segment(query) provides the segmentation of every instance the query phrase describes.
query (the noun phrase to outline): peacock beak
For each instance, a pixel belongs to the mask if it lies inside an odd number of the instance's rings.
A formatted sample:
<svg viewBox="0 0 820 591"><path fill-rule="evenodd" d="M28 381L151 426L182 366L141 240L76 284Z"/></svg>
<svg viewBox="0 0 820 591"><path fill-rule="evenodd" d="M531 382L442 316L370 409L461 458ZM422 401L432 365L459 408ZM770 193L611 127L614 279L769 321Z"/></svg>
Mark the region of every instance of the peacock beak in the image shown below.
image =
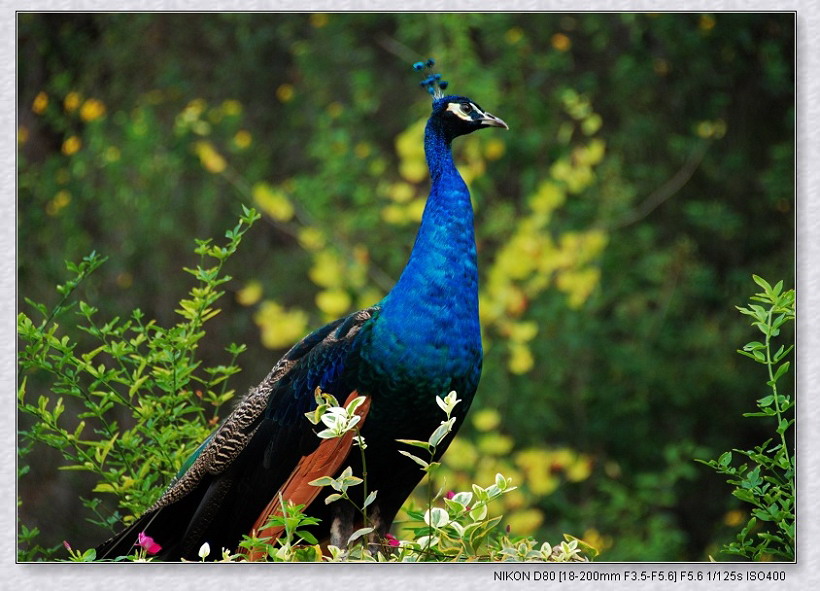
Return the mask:
<svg viewBox="0 0 820 591"><path fill-rule="evenodd" d="M482 125L496 127L500 127L509 130L509 126L501 119L495 116L488 112L485 112L480 121Z"/></svg>

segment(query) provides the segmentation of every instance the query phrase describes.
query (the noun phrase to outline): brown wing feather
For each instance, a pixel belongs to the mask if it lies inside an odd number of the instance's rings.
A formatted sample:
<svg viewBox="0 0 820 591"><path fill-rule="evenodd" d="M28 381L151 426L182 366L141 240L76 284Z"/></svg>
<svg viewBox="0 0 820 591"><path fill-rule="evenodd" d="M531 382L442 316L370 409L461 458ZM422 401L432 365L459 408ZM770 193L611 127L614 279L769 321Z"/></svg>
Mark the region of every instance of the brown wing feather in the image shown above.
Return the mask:
<svg viewBox="0 0 820 591"><path fill-rule="evenodd" d="M290 476L276 493L254 523L251 534L260 537L269 537L271 541L277 539L285 529L280 525L262 529L270 516L281 511L280 499L308 507L315 499L321 491L321 487L308 484L321 476L334 476L346 459L352 447L354 434L352 431L339 438L323 440L314 452L302 458ZM370 407L371 399L367 396L364 402L356 409L355 414L361 417L359 428L363 425ZM243 550L251 562L265 558L262 553ZM343 405L346 406L360 394L353 390Z"/></svg>

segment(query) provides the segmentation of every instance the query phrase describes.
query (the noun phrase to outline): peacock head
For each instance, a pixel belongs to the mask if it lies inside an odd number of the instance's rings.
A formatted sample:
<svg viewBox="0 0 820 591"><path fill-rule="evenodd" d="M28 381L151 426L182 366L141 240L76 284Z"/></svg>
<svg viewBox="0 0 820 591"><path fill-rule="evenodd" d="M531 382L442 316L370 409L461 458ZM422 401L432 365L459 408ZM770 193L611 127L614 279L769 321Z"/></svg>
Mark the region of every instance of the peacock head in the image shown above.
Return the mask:
<svg viewBox="0 0 820 591"><path fill-rule="evenodd" d="M431 118L437 119L440 123L442 129L447 137L451 139L455 137L471 133L475 131L489 127L497 127L509 129L508 125L501 119L484 110L475 102L465 96L445 96L434 100Z"/></svg>
<svg viewBox="0 0 820 591"><path fill-rule="evenodd" d="M504 121L481 108L476 102L466 97L453 95L445 96L443 92L448 86L448 82L441 80L441 74L430 74L419 83L433 98L431 121L440 128L448 140L488 127L498 127L510 129ZM418 62L413 65L414 69L418 71L428 68L432 68L435 63L432 58L424 62Z"/></svg>

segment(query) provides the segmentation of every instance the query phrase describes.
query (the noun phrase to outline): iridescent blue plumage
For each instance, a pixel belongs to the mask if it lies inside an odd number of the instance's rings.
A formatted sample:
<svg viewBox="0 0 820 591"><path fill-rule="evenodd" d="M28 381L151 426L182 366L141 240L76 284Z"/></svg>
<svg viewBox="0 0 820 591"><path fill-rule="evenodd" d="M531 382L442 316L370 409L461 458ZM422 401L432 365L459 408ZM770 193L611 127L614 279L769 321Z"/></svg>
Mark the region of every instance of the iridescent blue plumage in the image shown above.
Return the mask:
<svg viewBox="0 0 820 591"><path fill-rule="evenodd" d="M192 558L202 543L233 548L280 492L284 495L310 487L303 481L306 462L322 457L340 471L348 464L357 475L365 472L359 452L325 458L314 430L303 414L315 408L314 390L318 387L342 401L354 392L368 397L369 407L361 431L368 445L365 453L369 491L380 491L369 509L369 524L385 535L398 509L422 477L417 465L399 454L397 439L427 439L444 417L435 400L454 390L463 401L455 408L456 429L460 426L476 391L481 371L482 349L478 314L478 273L470 192L455 166L451 150L453 138L490 126L507 128L506 124L463 96L440 96L445 85L436 74L423 82L434 98L423 141L431 178L430 193L410 258L395 287L376 305L329 324L306 337L285 354L262 383L252 390L192 457L156 504L131 527L100 547L100 555L126 553L140 531L147 531L163 548L163 559ZM342 546L357 525L353 506L341 500L326 506L324 491L306 511L321 520L316 536ZM437 447L438 456L448 447L452 434ZM361 506L361 487L350 491ZM432 66L430 62L413 65L417 70Z"/></svg>

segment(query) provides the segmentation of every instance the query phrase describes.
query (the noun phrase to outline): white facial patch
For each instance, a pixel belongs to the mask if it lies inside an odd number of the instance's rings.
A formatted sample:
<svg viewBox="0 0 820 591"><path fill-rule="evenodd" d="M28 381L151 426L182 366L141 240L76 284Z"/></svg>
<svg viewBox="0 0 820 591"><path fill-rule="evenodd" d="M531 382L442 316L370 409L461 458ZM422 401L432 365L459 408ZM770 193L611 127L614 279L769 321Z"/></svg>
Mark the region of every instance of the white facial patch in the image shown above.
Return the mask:
<svg viewBox="0 0 820 591"><path fill-rule="evenodd" d="M473 103L469 103L471 109L467 114L463 110L462 103L448 103L447 110L453 113L461 119L470 122L475 120L474 114L476 114L480 117L483 116L483 112Z"/></svg>

